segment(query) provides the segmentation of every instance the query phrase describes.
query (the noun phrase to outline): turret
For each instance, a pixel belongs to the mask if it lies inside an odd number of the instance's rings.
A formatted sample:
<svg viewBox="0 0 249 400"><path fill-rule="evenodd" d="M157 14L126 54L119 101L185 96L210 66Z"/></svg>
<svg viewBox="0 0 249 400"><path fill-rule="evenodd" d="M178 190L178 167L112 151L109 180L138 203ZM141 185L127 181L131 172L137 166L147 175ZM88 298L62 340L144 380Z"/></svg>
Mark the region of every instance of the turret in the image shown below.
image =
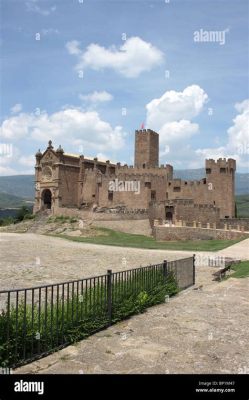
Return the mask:
<svg viewBox="0 0 249 400"><path fill-rule="evenodd" d="M145 129L141 130L135 130L135 156L134 161L135 167L144 168L153 167L158 167L159 159L159 135L155 132L150 129Z"/></svg>
<svg viewBox="0 0 249 400"><path fill-rule="evenodd" d="M220 208L221 218L230 218L235 217L235 181L236 161L233 159L220 158L216 161L212 159L207 159L205 163L206 169L206 173L207 187L213 194L212 199L215 206Z"/></svg>

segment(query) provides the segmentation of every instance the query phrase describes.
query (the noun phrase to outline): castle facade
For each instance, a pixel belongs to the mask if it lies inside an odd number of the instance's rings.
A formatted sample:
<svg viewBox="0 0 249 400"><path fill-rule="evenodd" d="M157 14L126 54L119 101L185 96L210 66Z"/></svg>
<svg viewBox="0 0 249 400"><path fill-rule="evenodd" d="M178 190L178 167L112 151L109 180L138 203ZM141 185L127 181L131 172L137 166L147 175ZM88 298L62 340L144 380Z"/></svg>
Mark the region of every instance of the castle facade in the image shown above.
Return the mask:
<svg viewBox="0 0 249 400"><path fill-rule="evenodd" d="M235 214L235 203L234 190L236 163L234 159L205 160L206 173L202 180L188 181L173 178L173 167L168 164L159 166L159 134L149 129L135 131L135 151L134 166L123 165L105 160L66 153L60 146L55 150L50 140L47 148L42 154L39 150L36 154L35 179L36 188L34 212L50 209L52 213L56 213L60 210L65 209L92 210L121 208L128 211L142 210L152 218L156 218L173 221L181 219L187 222L195 221L216 222L222 218L233 218Z"/></svg>

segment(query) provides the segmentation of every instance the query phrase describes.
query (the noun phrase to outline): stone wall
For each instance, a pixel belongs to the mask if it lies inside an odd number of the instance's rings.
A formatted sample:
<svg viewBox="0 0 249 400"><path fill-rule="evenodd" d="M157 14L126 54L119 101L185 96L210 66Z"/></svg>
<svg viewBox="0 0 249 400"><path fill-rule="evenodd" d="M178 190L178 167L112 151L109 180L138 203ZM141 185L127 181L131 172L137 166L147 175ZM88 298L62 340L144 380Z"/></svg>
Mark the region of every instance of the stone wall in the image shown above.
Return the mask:
<svg viewBox="0 0 249 400"><path fill-rule="evenodd" d="M146 236L151 236L152 232L148 219L138 220L133 220L124 220L112 221L95 220L94 219L93 226L99 227L103 227L111 229L117 231L133 234L145 235Z"/></svg>
<svg viewBox="0 0 249 400"><path fill-rule="evenodd" d="M77 206L78 204L78 184L79 168L78 166L60 165L59 174L58 188L59 192L59 205L63 207L64 206Z"/></svg>
<svg viewBox="0 0 249 400"><path fill-rule="evenodd" d="M194 221L199 222L203 224L210 223L214 223L218 224L219 222L219 218L220 214L219 209L216 208L211 205L197 204L185 204L181 202L180 202L176 204L175 211L175 216L176 220L181 220L189 223L193 223Z"/></svg>
<svg viewBox="0 0 249 400"><path fill-rule="evenodd" d="M193 199L196 204L209 204L221 209L220 210L220 214L221 218L225 218L227 216L233 218L235 214L234 187L234 176L236 168L236 161L232 159L218 159L217 161L210 159L212 160L206 160L206 175L201 181L187 181L179 179L174 179L171 181L167 182L167 198L172 200L177 199Z"/></svg>
<svg viewBox="0 0 249 400"><path fill-rule="evenodd" d="M172 208L173 223L180 220L185 222L187 226L188 225L192 225L194 221L202 224L211 223L216 223L218 227L220 213L219 209L211 205L200 204L196 204L191 200L186 200L178 199L174 200L167 200L164 202L151 202L149 208L149 216L152 226L154 218L160 221L166 220L166 216L165 207L168 211Z"/></svg>
<svg viewBox="0 0 249 400"><path fill-rule="evenodd" d="M249 231L249 218L231 218L227 219L225 218L220 220L220 227L223 228L225 223L228 227L230 224L233 228L237 229L238 225L243 226L245 230L245 231Z"/></svg>
<svg viewBox="0 0 249 400"><path fill-rule="evenodd" d="M88 209L84 209L61 207L57 207L52 214L57 216L61 215L73 217L77 217L91 221L95 220L98 221L116 221L137 220L148 220L147 210L142 211L134 209L135 210L124 210L127 212L94 212Z"/></svg>
<svg viewBox="0 0 249 400"><path fill-rule="evenodd" d="M176 241L181 240L208 240L213 239L230 240L249 237L249 235L241 232L228 230L209 229L201 228L179 227L175 227L155 226L153 229L153 235L156 240Z"/></svg>

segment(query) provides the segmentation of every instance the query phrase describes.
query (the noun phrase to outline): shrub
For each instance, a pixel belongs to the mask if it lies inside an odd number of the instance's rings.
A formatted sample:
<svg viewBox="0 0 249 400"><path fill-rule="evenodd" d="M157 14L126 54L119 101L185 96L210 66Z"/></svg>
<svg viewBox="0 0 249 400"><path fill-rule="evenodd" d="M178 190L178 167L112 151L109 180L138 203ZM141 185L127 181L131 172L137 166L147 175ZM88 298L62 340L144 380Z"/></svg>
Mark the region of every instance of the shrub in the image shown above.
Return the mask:
<svg viewBox="0 0 249 400"><path fill-rule="evenodd" d="M4 217L6 218L1 218L0 221L0 226L7 226L11 224L15 223L15 219L12 217Z"/></svg>
<svg viewBox="0 0 249 400"><path fill-rule="evenodd" d="M106 327L110 324L127 318L131 315L144 312L149 307L164 302L166 294L171 296L178 292L177 284L172 272L165 279L162 269L154 270L145 270L141 269L129 275L127 279L118 281L113 276L112 285L112 315L111 322L108 315L107 292L106 282L100 281L80 293L67 292L63 299L57 295L53 299L53 306L51 306L51 296L49 302L41 302L40 306L35 301L33 305L20 302L17 310L15 302L0 313L0 367L11 367L22 364L26 360L32 360L40 354L51 352L63 346L85 338L95 332Z"/></svg>
<svg viewBox="0 0 249 400"><path fill-rule="evenodd" d="M32 215L32 212L30 208L26 206L22 206L19 210L16 216L16 220L19 222L23 221L25 217L29 216L27 215Z"/></svg>
<svg viewBox="0 0 249 400"><path fill-rule="evenodd" d="M34 214L26 214L23 219L24 220L29 220L37 218L36 217L36 215Z"/></svg>

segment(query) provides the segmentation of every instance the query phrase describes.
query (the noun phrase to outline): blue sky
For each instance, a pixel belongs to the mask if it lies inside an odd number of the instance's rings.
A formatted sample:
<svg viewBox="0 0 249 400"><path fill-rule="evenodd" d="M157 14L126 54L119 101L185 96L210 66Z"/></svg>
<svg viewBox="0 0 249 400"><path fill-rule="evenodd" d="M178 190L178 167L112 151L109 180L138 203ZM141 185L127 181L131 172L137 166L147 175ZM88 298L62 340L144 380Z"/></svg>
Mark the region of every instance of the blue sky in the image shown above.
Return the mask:
<svg viewBox="0 0 249 400"><path fill-rule="evenodd" d="M133 164L134 131L143 125L160 133L160 163L171 163L176 169L203 167L205 158L231 157L236 158L238 171L248 172L249 137L248 130L249 109L248 50L248 0L169 0L129 0L99 0L1 0L1 112L0 175L9 175L33 172L34 154L39 147L43 152L50 137L57 148L60 143L65 151ZM193 40L199 34L200 41Z"/></svg>

